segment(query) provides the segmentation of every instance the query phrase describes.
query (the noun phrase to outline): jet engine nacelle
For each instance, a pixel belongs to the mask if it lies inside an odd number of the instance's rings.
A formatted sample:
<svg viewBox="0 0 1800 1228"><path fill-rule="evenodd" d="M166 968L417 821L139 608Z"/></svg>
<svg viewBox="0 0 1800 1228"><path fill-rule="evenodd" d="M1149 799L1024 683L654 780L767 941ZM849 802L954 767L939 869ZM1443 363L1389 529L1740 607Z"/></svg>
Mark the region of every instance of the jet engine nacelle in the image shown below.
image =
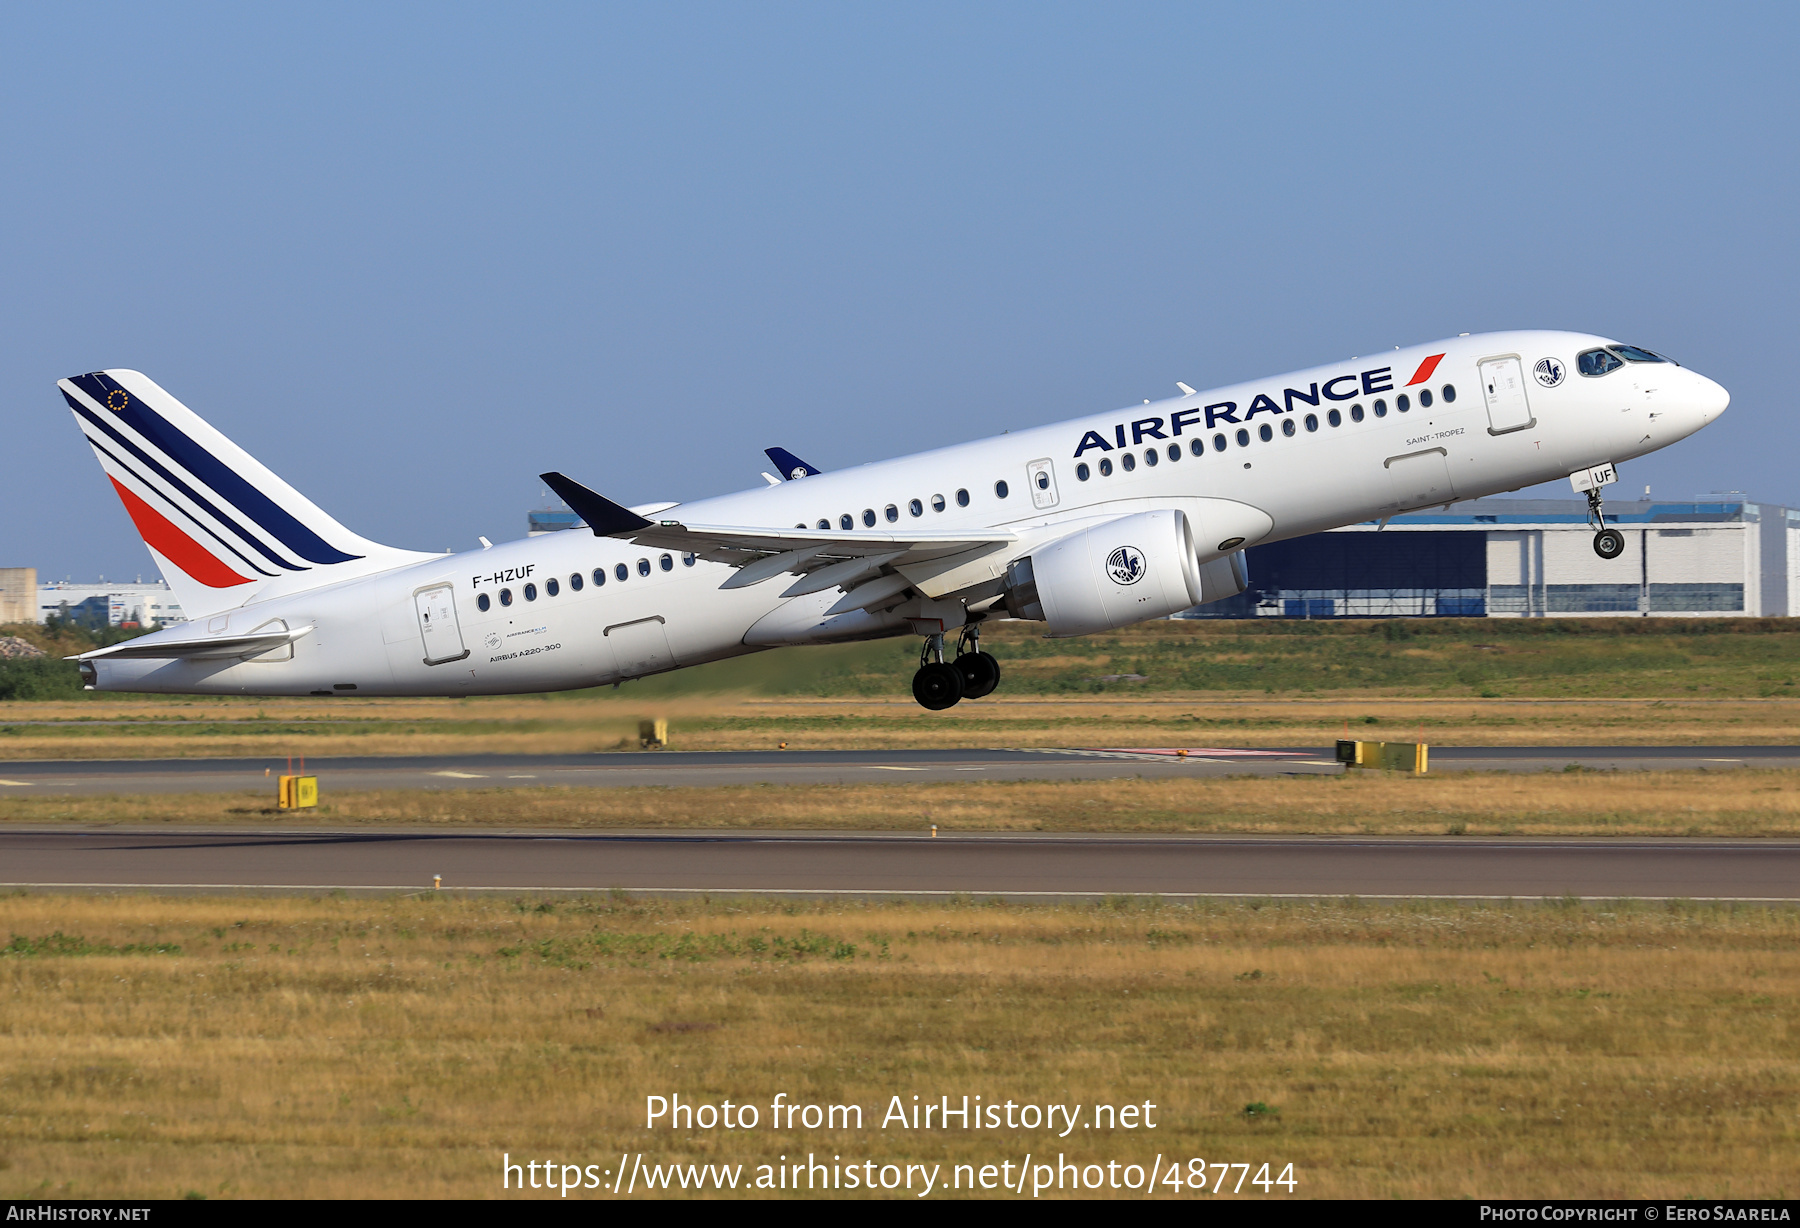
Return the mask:
<svg viewBox="0 0 1800 1228"><path fill-rule="evenodd" d="M1006 598L1008 609L1018 617L1046 621L1052 637L1079 636L1166 616L1194 606L1202 600L1202 582L1189 519L1179 510L1159 510L1122 517L1054 541L1015 562L1008 568Z"/></svg>

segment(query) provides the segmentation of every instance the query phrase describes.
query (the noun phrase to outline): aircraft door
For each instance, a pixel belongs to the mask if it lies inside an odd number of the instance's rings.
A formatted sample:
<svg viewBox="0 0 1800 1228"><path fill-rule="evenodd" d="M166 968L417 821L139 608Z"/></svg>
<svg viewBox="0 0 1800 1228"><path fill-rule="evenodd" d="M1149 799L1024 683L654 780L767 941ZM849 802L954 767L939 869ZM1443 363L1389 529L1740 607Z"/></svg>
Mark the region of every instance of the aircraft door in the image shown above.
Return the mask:
<svg viewBox="0 0 1800 1228"><path fill-rule="evenodd" d="M1533 426L1535 421L1528 401L1521 359L1516 355L1483 360L1478 366L1490 423L1489 434L1500 434Z"/></svg>
<svg viewBox="0 0 1800 1228"><path fill-rule="evenodd" d="M606 627L603 634L612 647L619 677L630 678L676 669L676 663L665 629L665 621L660 615Z"/></svg>
<svg viewBox="0 0 1800 1228"><path fill-rule="evenodd" d="M452 585L440 584L416 591L414 595L415 608L425 648L424 664L433 665L464 659L470 651L464 646L455 610Z"/></svg>
<svg viewBox="0 0 1800 1228"><path fill-rule="evenodd" d="M1038 509L1054 508L1059 499L1054 475L1052 459L1046 458L1032 461L1028 465L1028 480L1034 505Z"/></svg>

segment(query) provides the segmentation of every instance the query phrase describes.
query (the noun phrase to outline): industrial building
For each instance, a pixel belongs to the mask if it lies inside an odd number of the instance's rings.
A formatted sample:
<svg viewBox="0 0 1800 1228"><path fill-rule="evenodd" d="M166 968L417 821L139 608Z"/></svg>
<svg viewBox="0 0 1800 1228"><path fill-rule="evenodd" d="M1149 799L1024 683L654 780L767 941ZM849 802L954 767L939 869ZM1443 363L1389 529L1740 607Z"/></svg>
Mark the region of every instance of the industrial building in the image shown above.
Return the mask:
<svg viewBox="0 0 1800 1228"><path fill-rule="evenodd" d="M1307 618L1434 616L1492 617L1789 616L1800 603L1800 511L1732 498L1714 502L1606 501L1606 518L1625 537L1625 553L1609 561L1596 556L1585 500L1483 499L1395 517L1384 526L1373 521L1248 550L1248 589L1238 597L1196 608L1181 617L1274 617Z"/></svg>
<svg viewBox="0 0 1800 1228"><path fill-rule="evenodd" d="M91 627L138 627L150 629L185 620L182 609L165 583L158 581L108 582L101 580L94 583L50 582L35 585L35 609L28 617L40 623L53 617Z"/></svg>

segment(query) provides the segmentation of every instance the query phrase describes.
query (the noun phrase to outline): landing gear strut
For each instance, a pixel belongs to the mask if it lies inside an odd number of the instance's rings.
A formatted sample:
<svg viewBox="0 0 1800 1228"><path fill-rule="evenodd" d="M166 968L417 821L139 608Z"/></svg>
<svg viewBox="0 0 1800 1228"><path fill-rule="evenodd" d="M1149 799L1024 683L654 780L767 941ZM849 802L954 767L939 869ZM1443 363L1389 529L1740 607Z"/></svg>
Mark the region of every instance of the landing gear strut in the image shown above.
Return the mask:
<svg viewBox="0 0 1800 1228"><path fill-rule="evenodd" d="M1604 518L1601 493L1597 486L1587 491L1589 523L1597 529L1593 542L1594 550L1600 558L1610 560L1619 557L1623 552L1625 544L1623 536L1618 530L1607 527Z"/></svg>
<svg viewBox="0 0 1800 1228"><path fill-rule="evenodd" d="M954 665L945 663L943 659L943 635L936 634L926 637L921 650L920 666L913 679L912 688L916 701L926 709L935 711L948 709L960 701L964 694L963 676Z"/></svg>
<svg viewBox="0 0 1800 1228"><path fill-rule="evenodd" d="M959 637L954 665L963 677L963 697L970 699L982 698L994 691L1000 682L1001 674L999 663L993 655L980 650L979 624L967 624L963 629Z"/></svg>
<svg viewBox="0 0 1800 1228"><path fill-rule="evenodd" d="M913 679L912 689L917 703L929 710L946 710L965 698L981 698L993 692L999 684L1001 671L997 659L980 649L978 626L971 624L963 628L958 640L954 660L947 663L944 658L944 637L940 634L926 637L921 649L920 666Z"/></svg>

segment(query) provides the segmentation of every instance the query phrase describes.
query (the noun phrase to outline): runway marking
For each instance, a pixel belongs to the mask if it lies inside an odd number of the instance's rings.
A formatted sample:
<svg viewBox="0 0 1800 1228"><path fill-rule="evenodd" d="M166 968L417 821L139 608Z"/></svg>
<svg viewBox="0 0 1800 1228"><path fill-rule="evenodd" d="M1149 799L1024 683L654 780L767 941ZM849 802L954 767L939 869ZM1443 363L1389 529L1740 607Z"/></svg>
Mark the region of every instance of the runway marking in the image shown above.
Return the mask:
<svg viewBox="0 0 1800 1228"><path fill-rule="evenodd" d="M921 767L878 765L865 765L870 770L911 771L925 771L930 769Z"/></svg>
<svg viewBox="0 0 1800 1228"><path fill-rule="evenodd" d="M1586 902L1629 900L1660 902L1691 900L1743 903L1793 903L1795 897L1670 896L1470 894L1398 894L1347 892L1283 893L1257 892L1147 892L1060 890L1030 891L974 888L940 889L834 888L680 887L553 886L445 886L442 891L479 892L545 892L592 893L617 891L671 894L752 895L968 896L1038 898L1112 898L1127 896L1186 899L1290 899L1294 900L1349 899L1407 900L1426 899L1556 903L1571 898ZM62 883L0 882L0 888L57 889L276 891L385 891L428 893L439 889L420 884L288 884L84 882Z"/></svg>
<svg viewBox="0 0 1800 1228"><path fill-rule="evenodd" d="M460 779L479 779L486 778L484 774L476 774L447 770L431 772L432 776Z"/></svg>
<svg viewBox="0 0 1800 1228"><path fill-rule="evenodd" d="M514 774L507 777L509 779L534 779L536 778L535 774Z"/></svg>
<svg viewBox="0 0 1800 1228"><path fill-rule="evenodd" d="M31 787L33 782L20 781L8 779L0 779L0 786L27 787Z"/></svg>
<svg viewBox="0 0 1800 1228"><path fill-rule="evenodd" d="M1337 761L1309 760L1299 760L1296 765L1337 767L1342 765Z"/></svg>

